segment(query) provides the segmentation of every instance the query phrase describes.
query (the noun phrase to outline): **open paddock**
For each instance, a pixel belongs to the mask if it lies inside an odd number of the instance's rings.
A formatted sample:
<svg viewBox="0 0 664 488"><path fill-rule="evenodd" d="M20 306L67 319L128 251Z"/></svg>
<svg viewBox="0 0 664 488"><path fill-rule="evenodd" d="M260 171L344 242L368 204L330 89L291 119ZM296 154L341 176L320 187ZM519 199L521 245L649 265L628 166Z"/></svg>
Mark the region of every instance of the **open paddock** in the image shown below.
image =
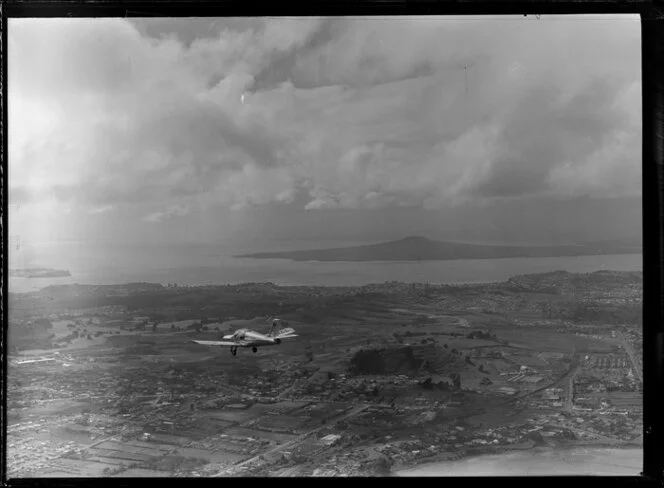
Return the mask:
<svg viewBox="0 0 664 488"><path fill-rule="evenodd" d="M98 451L120 451L130 453L147 454L156 450L157 449L147 449L142 447L130 445L118 442L112 441L105 441L95 445L95 447L90 449L89 452Z"/></svg>
<svg viewBox="0 0 664 488"><path fill-rule="evenodd" d="M213 431L220 432L237 423L212 416L208 417L205 418L211 425Z"/></svg>
<svg viewBox="0 0 664 488"><path fill-rule="evenodd" d="M222 460L219 462L227 462L228 455L232 455L239 459L247 458L249 451L253 450L254 444L247 442L243 442L238 439L231 439L225 438L215 442L214 448L210 449L211 452L217 454L217 458Z"/></svg>
<svg viewBox="0 0 664 488"><path fill-rule="evenodd" d="M104 464L108 467L112 468L122 466L127 466L134 463L132 461L121 459L93 456L92 455L88 457L87 456L86 461L90 461Z"/></svg>
<svg viewBox="0 0 664 488"><path fill-rule="evenodd" d="M282 432L287 433L302 430L302 426L306 418L299 416L273 415L275 416L267 416L262 418L259 422L254 425L254 429Z"/></svg>
<svg viewBox="0 0 664 488"><path fill-rule="evenodd" d="M105 458L118 459L137 462L148 462L159 456L158 452L156 456L152 455L140 454L134 452L95 448L87 449L90 454L99 458Z"/></svg>
<svg viewBox="0 0 664 488"><path fill-rule="evenodd" d="M224 421L231 424L247 422L248 421L258 417L265 413L261 408L255 408L251 407L243 410L219 410L211 412L206 412L203 414L205 418L216 421Z"/></svg>
<svg viewBox="0 0 664 488"><path fill-rule="evenodd" d="M126 446L130 448L142 448L147 450L154 453L156 449L163 452L171 451L173 447L168 445L162 445L154 443L138 441L136 440L132 440L119 443L115 443L121 446ZM104 442L110 442L106 441ZM110 441L111 442L115 441Z"/></svg>
<svg viewBox="0 0 664 488"><path fill-rule="evenodd" d="M483 413L465 419L466 424L474 428L482 427L483 428L496 428L512 424L517 421L525 420L526 416L515 411L511 405L506 406L488 406Z"/></svg>
<svg viewBox="0 0 664 488"><path fill-rule="evenodd" d="M221 419L217 419L205 417L199 417L188 427L187 431L192 435L192 439L194 438L207 437L223 431L234 424L234 423Z"/></svg>
<svg viewBox="0 0 664 488"><path fill-rule="evenodd" d="M420 312L411 309L401 308L388 308L389 312L395 315L403 317L410 317L418 315Z"/></svg>
<svg viewBox="0 0 664 488"><path fill-rule="evenodd" d="M286 414L298 409L310 403L306 401L287 401L281 401L277 403L271 404L262 404L258 403L251 406L250 408L263 413L272 414Z"/></svg>
<svg viewBox="0 0 664 488"><path fill-rule="evenodd" d="M533 368L538 368L547 369L550 364L533 354L532 355L526 354L520 354L512 353L511 355L512 359L520 364Z"/></svg>
<svg viewBox="0 0 664 488"><path fill-rule="evenodd" d="M505 347L495 341L491 340L477 339L471 339L463 337L464 338L457 338L449 340L441 339L441 342L447 343L450 349L465 350L488 347Z"/></svg>
<svg viewBox="0 0 664 488"><path fill-rule="evenodd" d="M499 339L508 341L511 345L525 347L540 352L548 352L569 353L576 348L576 351L580 353L587 352L611 352L614 346L620 344L616 341L608 338L601 340L578 336L568 333L559 333L542 330L527 330L519 329L517 330L502 330L498 335Z"/></svg>
<svg viewBox="0 0 664 488"><path fill-rule="evenodd" d="M163 444L175 446L182 445L191 441L188 438L172 435L160 433L156 433L151 435L151 441L159 444Z"/></svg>
<svg viewBox="0 0 664 488"><path fill-rule="evenodd" d="M262 431L246 428L233 428L224 432L228 435L239 437L250 437L262 440L281 442L287 442L296 438L298 436L291 434L274 432Z"/></svg>
<svg viewBox="0 0 664 488"><path fill-rule="evenodd" d="M40 405L30 406L29 409L22 413L23 416L27 414L42 418L44 417L55 416L62 417L60 416L74 415L82 413L82 411L88 407L87 403L75 401L76 400L53 400Z"/></svg>
<svg viewBox="0 0 664 488"><path fill-rule="evenodd" d="M302 409L296 411L294 414L299 415L308 416L315 419L329 418L341 414L349 409L350 405L346 404L330 403L319 403L315 404L309 405Z"/></svg>
<svg viewBox="0 0 664 488"><path fill-rule="evenodd" d="M171 477L170 473L163 471L139 468L131 468L111 477L118 478L143 478L166 477Z"/></svg>
<svg viewBox="0 0 664 488"><path fill-rule="evenodd" d="M162 452L172 449L163 446L146 444L145 446L141 446L129 443L110 441L105 441L100 444L95 445L95 449L100 450L116 451L134 454L138 454L151 456L158 455Z"/></svg>
<svg viewBox="0 0 664 488"><path fill-rule="evenodd" d="M237 454L233 452L221 450L209 451L204 449L188 448L180 448L173 454L185 457L205 460L209 463L235 463L247 457L244 455Z"/></svg>
<svg viewBox="0 0 664 488"><path fill-rule="evenodd" d="M104 476L104 469L114 467L108 464L88 459L84 460L77 460L61 458L49 462L49 467L39 471L39 477L52 478L81 477L99 477Z"/></svg>
<svg viewBox="0 0 664 488"><path fill-rule="evenodd" d="M188 440L189 441L199 441L209 436L211 433L200 425L193 424L185 428L177 429L172 432L173 435L179 436Z"/></svg>
<svg viewBox="0 0 664 488"><path fill-rule="evenodd" d="M81 426L74 424L70 424L63 427L57 427L49 430L49 437L63 441L69 441L81 444L88 444L92 441L92 437L95 435L92 431L88 430Z"/></svg>

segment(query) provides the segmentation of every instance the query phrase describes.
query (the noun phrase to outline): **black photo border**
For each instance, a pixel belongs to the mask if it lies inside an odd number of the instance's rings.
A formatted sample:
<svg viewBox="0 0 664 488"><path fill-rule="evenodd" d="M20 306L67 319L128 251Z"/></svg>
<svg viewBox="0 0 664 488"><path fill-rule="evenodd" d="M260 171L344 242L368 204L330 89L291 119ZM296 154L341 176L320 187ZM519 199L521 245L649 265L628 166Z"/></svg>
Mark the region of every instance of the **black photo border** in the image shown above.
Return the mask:
<svg viewBox="0 0 664 488"><path fill-rule="evenodd" d="M280 16L465 15L638 14L641 19L642 103L642 132L643 271L644 289L643 299L644 439L644 461L642 475L630 477L592 476L477 478L471 480L486 485L494 483L511 487L566 483L602 486L664 485L664 156L664 0L311 0L302 2L278 0L155 0L151 1L137 0L0 0L2 69L0 81L2 88L1 108L2 112L0 141L2 156L0 197L2 212L2 324L0 339L2 358L1 452L5 453L6 427L7 319L8 275L7 253L9 242L8 230L7 131L7 27L9 18L90 17L191 17ZM146 484L147 479L6 479L6 455L2 455L0 469L3 486L117 486ZM425 482L452 484L472 482L465 478L428 478ZM219 480L196 478L196 483L214 483L218 486ZM167 484L181 484L192 479L168 479ZM315 483L336 482L340 479L327 480L318 478ZM269 480L257 480L261 483L273 483ZM288 483L299 482L289 478Z"/></svg>

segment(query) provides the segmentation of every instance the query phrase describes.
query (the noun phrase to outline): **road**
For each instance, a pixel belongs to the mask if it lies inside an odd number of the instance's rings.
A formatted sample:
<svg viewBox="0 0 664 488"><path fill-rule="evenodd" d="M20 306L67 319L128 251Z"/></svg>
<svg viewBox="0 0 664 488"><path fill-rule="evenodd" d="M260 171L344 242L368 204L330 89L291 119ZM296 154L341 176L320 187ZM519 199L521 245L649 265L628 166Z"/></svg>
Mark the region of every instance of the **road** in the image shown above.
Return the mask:
<svg viewBox="0 0 664 488"><path fill-rule="evenodd" d="M240 463L231 468L233 471L237 469L255 462L259 460L261 456L265 456L289 448L295 447L305 439L311 435L316 433L328 427L333 424L347 419L367 409L372 405L369 404L364 404L356 407L345 413L331 419L327 423L300 435L297 438L274 447ZM228 474L227 470L224 470L211 477L216 477L227 476Z"/></svg>
<svg viewBox="0 0 664 488"><path fill-rule="evenodd" d="M565 401L565 405L564 407L567 412L571 412L573 407L574 388L574 384L575 378L578 372L578 366L570 375L568 378L568 384L567 393Z"/></svg>
<svg viewBox="0 0 664 488"><path fill-rule="evenodd" d="M618 338L621 340L623 347L627 353L629 357L632 364L633 369L635 373L638 377L641 383L643 383L642 371L641 369L640 362L637 357L631 345L622 331L618 331L617 334Z"/></svg>
<svg viewBox="0 0 664 488"><path fill-rule="evenodd" d="M316 374L320 368L317 368L310 376L303 380L299 380L294 382L291 386L287 388L277 395L277 398L282 399L298 386L306 385Z"/></svg>
<svg viewBox="0 0 664 488"><path fill-rule="evenodd" d="M575 376L577 372L579 367L578 363L576 359L574 359L567 370L560 376L551 382L534 390L525 393L521 395L516 396L505 401L502 405L508 404L528 397L543 391L554 386L558 384L567 378Z"/></svg>

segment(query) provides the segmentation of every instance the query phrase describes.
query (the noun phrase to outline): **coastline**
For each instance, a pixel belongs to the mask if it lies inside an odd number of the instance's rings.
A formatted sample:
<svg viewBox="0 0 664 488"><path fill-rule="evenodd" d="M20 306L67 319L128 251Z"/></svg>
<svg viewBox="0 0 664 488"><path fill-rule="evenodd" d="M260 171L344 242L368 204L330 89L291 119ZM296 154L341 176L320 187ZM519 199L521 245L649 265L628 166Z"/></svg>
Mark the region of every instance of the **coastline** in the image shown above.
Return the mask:
<svg viewBox="0 0 664 488"><path fill-rule="evenodd" d="M259 260L245 259L211 263L207 266L159 267L140 268L128 267L78 269L70 264L72 276L57 278L35 278L31 279L10 277L9 288L11 293L24 293L36 291L50 285L70 284L93 285L118 285L135 282L145 282L166 284L172 282L188 286L214 286L269 282L282 286L315 286L338 287L375 285L391 281L406 283L427 283L439 285L479 285L504 282L513 276L551 272L559 270L575 273L585 273L597 271L642 271L642 254L604 255L565 258L533 258L469 260L444 260L425 263L419 262L309 263L280 260Z"/></svg>
<svg viewBox="0 0 664 488"><path fill-rule="evenodd" d="M631 443L627 443L619 446L612 445L584 444L561 447L539 446L523 449L503 448L494 452L478 454L472 453L459 453L460 457L454 460L424 459L419 462L400 466L392 472L391 476L400 477L441 476L539 476L560 475L637 476L642 471L643 457L643 446Z"/></svg>

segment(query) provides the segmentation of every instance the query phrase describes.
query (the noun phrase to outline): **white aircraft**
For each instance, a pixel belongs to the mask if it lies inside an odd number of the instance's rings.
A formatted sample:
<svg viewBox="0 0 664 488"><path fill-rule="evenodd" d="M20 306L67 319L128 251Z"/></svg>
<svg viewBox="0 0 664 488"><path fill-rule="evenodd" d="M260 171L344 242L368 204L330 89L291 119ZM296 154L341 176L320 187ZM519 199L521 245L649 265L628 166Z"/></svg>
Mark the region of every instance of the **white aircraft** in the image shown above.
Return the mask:
<svg viewBox="0 0 664 488"><path fill-rule="evenodd" d="M236 330L234 333L223 336L224 340L220 341L193 340L195 343L208 346L230 346L230 351L234 357L237 353L237 348L242 347L246 348L251 347L254 353L258 352L258 347L277 345L281 343L282 339L297 337L293 328L282 328L282 319L274 319L270 330L267 335L245 328Z"/></svg>

